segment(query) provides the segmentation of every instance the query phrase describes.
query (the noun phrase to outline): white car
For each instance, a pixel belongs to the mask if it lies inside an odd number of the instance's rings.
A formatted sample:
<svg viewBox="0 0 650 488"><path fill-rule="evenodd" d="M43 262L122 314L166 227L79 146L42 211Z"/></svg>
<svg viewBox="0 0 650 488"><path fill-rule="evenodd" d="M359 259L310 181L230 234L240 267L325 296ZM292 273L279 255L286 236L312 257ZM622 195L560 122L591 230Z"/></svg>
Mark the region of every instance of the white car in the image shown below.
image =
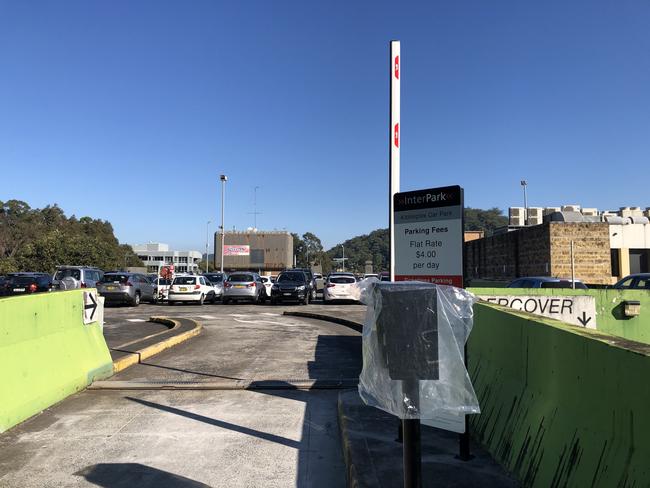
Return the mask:
<svg viewBox="0 0 650 488"><path fill-rule="evenodd" d="M363 279L371 278L375 278L379 279L379 275L378 274L370 273L366 273L368 274L364 274Z"/></svg>
<svg viewBox="0 0 650 488"><path fill-rule="evenodd" d="M268 276L261 276L261 280L264 287L263 301L267 299L270 299L271 295L271 289L273 285L273 284L270 277Z"/></svg>
<svg viewBox="0 0 650 488"><path fill-rule="evenodd" d="M168 303L171 305L182 302L194 302L199 305L203 305L206 300L213 303L216 301L216 295L213 286L208 284L203 276L185 275L187 276L178 276L174 278L168 292Z"/></svg>
<svg viewBox="0 0 650 488"><path fill-rule="evenodd" d="M160 302L167 301L168 297L168 293L171 285L171 280L159 277L152 280L154 287L154 303Z"/></svg>
<svg viewBox="0 0 650 488"><path fill-rule="evenodd" d="M333 274L329 276L325 284L323 292L323 299L325 303L331 302L335 300L352 300L357 301L359 295L356 290L357 282L354 276L338 274L340 275Z"/></svg>

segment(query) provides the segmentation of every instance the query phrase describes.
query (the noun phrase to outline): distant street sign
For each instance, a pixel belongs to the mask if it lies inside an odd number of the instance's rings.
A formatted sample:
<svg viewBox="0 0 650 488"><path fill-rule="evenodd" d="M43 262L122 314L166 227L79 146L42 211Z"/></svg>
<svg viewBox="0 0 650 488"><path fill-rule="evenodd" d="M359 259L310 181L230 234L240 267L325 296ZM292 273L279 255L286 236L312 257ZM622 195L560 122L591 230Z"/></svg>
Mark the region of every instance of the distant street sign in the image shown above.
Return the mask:
<svg viewBox="0 0 650 488"><path fill-rule="evenodd" d="M98 321L98 315L97 311L98 305L98 299L96 291L89 291L83 293L83 324L89 324Z"/></svg>
<svg viewBox="0 0 650 488"><path fill-rule="evenodd" d="M395 261L395 281L416 280L459 287L463 287L463 190L459 185L398 193L394 197Z"/></svg>
<svg viewBox="0 0 650 488"><path fill-rule="evenodd" d="M596 320L596 312L595 297L586 295L574 296L528 296L518 295L496 296L478 295L481 300L507 307L517 310L556 319L573 325L593 329L597 329Z"/></svg>

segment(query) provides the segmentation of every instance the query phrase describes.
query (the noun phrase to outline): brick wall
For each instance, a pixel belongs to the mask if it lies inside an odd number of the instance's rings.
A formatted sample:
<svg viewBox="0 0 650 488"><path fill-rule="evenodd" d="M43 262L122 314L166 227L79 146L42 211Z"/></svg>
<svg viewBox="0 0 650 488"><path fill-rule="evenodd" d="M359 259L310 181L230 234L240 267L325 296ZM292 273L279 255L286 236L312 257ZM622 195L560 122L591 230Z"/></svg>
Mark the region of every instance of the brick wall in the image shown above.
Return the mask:
<svg viewBox="0 0 650 488"><path fill-rule="evenodd" d="M537 226L529 227L513 232L505 233L466 243L465 247L466 265L465 270L466 278L478 278L507 280L522 276L548 276L550 271L550 246L549 223Z"/></svg>
<svg viewBox="0 0 650 488"><path fill-rule="evenodd" d="M611 284L611 274L609 231L607 223L571 223L553 222L525 228L515 231L465 243L465 255L466 259L465 274L466 279L479 278L484 279L509 280L523 276L546 276L571 277L570 241L574 240L576 277L590 284Z"/></svg>
<svg viewBox="0 0 650 488"><path fill-rule="evenodd" d="M555 222L550 224L551 256L551 275L561 277L571 277L571 267L570 244L574 240L574 256L576 277L587 283L598 284L611 284L611 265L609 223L563 223Z"/></svg>

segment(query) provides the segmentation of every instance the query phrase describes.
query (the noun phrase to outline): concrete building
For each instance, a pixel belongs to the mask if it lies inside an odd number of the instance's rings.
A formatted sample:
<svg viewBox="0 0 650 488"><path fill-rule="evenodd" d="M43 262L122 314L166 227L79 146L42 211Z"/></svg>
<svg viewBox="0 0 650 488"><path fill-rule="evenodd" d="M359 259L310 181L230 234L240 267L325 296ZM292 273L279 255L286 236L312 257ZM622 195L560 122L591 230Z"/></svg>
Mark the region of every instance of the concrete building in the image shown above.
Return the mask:
<svg viewBox="0 0 650 488"><path fill-rule="evenodd" d="M571 242L573 242L573 256L576 278L591 284L612 284L631 273L650 272L650 209L643 212L637 208L623 207L619 211L600 212L596 209L583 209L578 205L542 209L543 221L534 225L518 225L521 221L512 219L506 232L496 233L492 236L465 243L465 274L467 279L479 278L484 279L508 280L524 276L552 276L566 278L571 276ZM514 219L519 219L519 214L515 211Z"/></svg>
<svg viewBox="0 0 650 488"><path fill-rule="evenodd" d="M270 231L249 230L245 231L225 231L224 266L225 271L247 270L256 271L265 274L275 273L293 266L293 238L289 232L283 231ZM221 268L221 232L216 232L214 236L215 249L214 264L216 270Z"/></svg>
<svg viewBox="0 0 650 488"><path fill-rule="evenodd" d="M134 251L143 262L146 267L148 273L158 272L160 266L173 264L176 273L190 273L199 274L199 263L202 258L202 253L198 251L176 251L170 250L168 244L160 243L147 243L149 244L136 245L132 246Z"/></svg>

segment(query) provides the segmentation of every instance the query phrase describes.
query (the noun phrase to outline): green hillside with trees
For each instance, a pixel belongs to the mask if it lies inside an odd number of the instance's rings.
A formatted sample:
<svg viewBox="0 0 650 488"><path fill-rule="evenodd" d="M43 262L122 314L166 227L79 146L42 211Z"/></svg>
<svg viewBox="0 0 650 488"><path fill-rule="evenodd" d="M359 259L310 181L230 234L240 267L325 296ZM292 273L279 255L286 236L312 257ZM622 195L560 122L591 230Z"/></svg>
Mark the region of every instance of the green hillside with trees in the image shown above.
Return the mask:
<svg viewBox="0 0 650 488"><path fill-rule="evenodd" d="M17 200L9 200L5 202L0 201L0 274L18 271L30 271L53 272L57 265L80 265L95 266L104 270L116 269L126 266L144 266L129 245L119 243L109 222L89 217L76 218L74 215L67 217L62 209L55 204L41 209L32 209L27 203Z"/></svg>

